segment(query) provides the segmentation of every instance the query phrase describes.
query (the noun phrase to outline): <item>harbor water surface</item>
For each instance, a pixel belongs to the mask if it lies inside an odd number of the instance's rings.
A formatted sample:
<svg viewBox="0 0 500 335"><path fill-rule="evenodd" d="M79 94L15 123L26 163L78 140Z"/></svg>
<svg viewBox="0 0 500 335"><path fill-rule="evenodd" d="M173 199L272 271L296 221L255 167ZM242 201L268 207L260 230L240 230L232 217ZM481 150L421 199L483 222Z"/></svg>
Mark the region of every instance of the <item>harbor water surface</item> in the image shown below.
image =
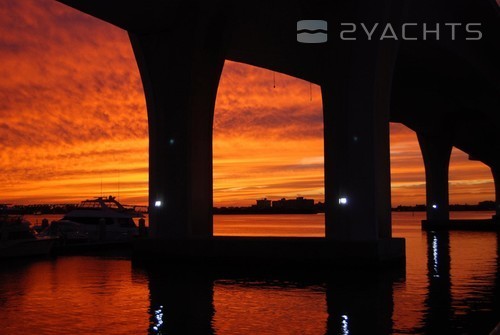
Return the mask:
<svg viewBox="0 0 500 335"><path fill-rule="evenodd" d="M496 232L473 232L427 233L420 230L420 220L424 218L424 213L393 213L393 236L406 238L407 269L395 274L391 271L380 271L356 274L332 267L328 278L310 276L270 276L246 274L241 276L224 276L170 268L159 262L155 268L147 268L134 264L127 255L116 254L76 256L0 262L0 334L274 334L488 334L500 320L500 237ZM324 215L223 215L214 217L215 235L266 236L324 236ZM455 212L453 218L488 218L492 213L484 212ZM42 217L28 217L31 222L41 221Z"/></svg>

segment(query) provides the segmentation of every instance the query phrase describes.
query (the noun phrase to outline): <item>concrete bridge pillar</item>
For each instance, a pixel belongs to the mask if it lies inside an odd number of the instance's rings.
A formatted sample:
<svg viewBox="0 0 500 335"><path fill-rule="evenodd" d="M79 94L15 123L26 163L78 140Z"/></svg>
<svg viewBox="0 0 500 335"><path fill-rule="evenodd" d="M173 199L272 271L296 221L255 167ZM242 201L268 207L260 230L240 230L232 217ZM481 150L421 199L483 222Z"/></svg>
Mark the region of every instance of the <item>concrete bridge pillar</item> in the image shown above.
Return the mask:
<svg viewBox="0 0 500 335"><path fill-rule="evenodd" d="M392 69L397 45L393 42L357 41L350 45L344 44L332 54L329 72L330 78L322 84L322 91L324 114L325 176L326 236L328 239L349 241L376 240L391 237L391 204L389 134L389 109Z"/></svg>
<svg viewBox="0 0 500 335"><path fill-rule="evenodd" d="M445 137L432 136L419 133L417 135L421 150L425 166L426 186L426 199L427 221L449 221L449 188L448 181L449 165L452 148L451 141Z"/></svg>
<svg viewBox="0 0 500 335"><path fill-rule="evenodd" d="M500 219L500 167L496 165L495 166L491 166L491 169L494 182L495 192L495 207L496 211L494 217L496 220Z"/></svg>
<svg viewBox="0 0 500 335"><path fill-rule="evenodd" d="M209 33L210 29L199 29L199 21L195 31L194 24L184 25L169 31L142 34L138 33L129 33L130 38L142 78L147 103L149 130L149 200L150 236L154 238L180 239L197 238L208 238L213 235L212 220L212 136L213 114L219 80L224 62L220 41L207 39L204 35Z"/></svg>

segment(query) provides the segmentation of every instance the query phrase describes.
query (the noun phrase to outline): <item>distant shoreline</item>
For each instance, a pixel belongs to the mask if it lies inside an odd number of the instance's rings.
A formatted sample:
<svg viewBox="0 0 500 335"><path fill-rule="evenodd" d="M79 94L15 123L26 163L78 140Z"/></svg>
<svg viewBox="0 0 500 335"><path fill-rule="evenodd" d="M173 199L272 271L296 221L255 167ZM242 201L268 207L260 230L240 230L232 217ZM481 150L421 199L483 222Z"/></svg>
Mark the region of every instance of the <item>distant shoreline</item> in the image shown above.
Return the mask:
<svg viewBox="0 0 500 335"><path fill-rule="evenodd" d="M496 211L496 205L494 201L482 201L477 204L473 205L465 204L453 204L449 205L449 211ZM394 212L424 212L427 210L426 205L422 204L420 205L410 206L406 206L400 205L391 209Z"/></svg>
<svg viewBox="0 0 500 335"><path fill-rule="evenodd" d="M240 214L244 215L253 214L316 214L325 212L324 203L315 203L312 208L256 208L255 206L241 207L213 207L213 214L222 215L236 215ZM56 205L44 204L42 205L22 205L4 206L0 212L2 214L27 215L65 214L72 210L76 209L78 205ZM464 204L453 204L448 206L450 211L496 211L496 205L494 201L484 201L474 205ZM410 206L405 206L401 205L391 208L391 212L425 212L427 209L425 204Z"/></svg>
<svg viewBox="0 0 500 335"><path fill-rule="evenodd" d="M269 208L261 209L250 207L239 207L219 208L215 207L213 210L213 214L220 215L229 215L240 214L244 215L253 214L312 214L324 213L324 210L316 209L315 208L311 209L299 209Z"/></svg>

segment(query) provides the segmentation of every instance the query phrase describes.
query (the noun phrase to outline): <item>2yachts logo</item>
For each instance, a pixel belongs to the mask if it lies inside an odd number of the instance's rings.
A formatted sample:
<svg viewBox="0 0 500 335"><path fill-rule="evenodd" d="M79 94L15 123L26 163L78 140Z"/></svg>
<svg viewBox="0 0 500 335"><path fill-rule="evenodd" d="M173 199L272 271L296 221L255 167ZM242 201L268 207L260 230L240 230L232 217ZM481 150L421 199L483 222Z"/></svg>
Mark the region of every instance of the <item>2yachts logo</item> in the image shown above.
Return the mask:
<svg viewBox="0 0 500 335"><path fill-rule="evenodd" d="M297 41L301 43L323 43L327 42L327 28L328 26L327 21L321 20L302 20L297 22Z"/></svg>
<svg viewBox="0 0 500 335"><path fill-rule="evenodd" d="M454 23L450 22L444 23L404 23L399 25L375 23L370 24L362 23L353 23L348 22L339 24L338 35L339 39L345 41L349 41L361 39L368 40L403 40L407 41L428 40L439 40L448 39L453 41L458 39L471 40L481 40L483 35L481 31L481 23ZM301 20L297 22L297 41L300 43L326 43L328 40L328 25L327 21L321 20Z"/></svg>

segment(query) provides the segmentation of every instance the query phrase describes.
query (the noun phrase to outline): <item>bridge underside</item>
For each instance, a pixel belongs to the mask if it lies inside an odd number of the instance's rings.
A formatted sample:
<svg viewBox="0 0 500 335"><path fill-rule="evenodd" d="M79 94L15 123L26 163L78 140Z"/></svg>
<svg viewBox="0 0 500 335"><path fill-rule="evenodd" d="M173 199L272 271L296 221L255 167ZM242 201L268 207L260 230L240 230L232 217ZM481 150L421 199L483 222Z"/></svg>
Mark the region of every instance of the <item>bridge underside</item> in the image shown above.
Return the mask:
<svg viewBox="0 0 500 335"><path fill-rule="evenodd" d="M389 122L401 122L417 132L424 156L428 186L429 205L439 203L437 214L429 208L429 214L442 220L447 214L448 191L447 172L451 147L455 146L498 171L500 93L497 43L500 39L498 9L490 0L428 1L387 1L381 4L366 0L350 1L255 1L251 3L221 1L133 1L129 2L62 0L62 2L128 30L141 73L147 101L150 138L150 227L153 238L195 242L189 245L201 245L212 236L212 120L219 79L225 59L246 63L295 76L321 85L324 111L326 240L332 243L384 243L391 240ZM456 22L480 22L485 32L481 41L416 41L372 40L340 41L332 24L342 22L390 22L396 26L406 21L419 23ZM323 19L330 23L328 44L301 44L296 41L296 21L305 18ZM404 243L395 242L399 247L384 249L397 258L404 254ZM338 202L340 198L347 198L347 204Z"/></svg>
<svg viewBox="0 0 500 335"><path fill-rule="evenodd" d="M389 267L405 265L405 240L401 238L384 239L361 241L334 241L322 238L248 237L214 237L210 239L194 240L168 240L168 244L163 239L145 239L136 241L134 245L134 259L139 262L156 264L160 260L186 265L213 267L224 267L229 266L249 270L261 270L278 271L291 268L297 271L330 272L333 266L339 266L355 270L370 269L378 267Z"/></svg>

